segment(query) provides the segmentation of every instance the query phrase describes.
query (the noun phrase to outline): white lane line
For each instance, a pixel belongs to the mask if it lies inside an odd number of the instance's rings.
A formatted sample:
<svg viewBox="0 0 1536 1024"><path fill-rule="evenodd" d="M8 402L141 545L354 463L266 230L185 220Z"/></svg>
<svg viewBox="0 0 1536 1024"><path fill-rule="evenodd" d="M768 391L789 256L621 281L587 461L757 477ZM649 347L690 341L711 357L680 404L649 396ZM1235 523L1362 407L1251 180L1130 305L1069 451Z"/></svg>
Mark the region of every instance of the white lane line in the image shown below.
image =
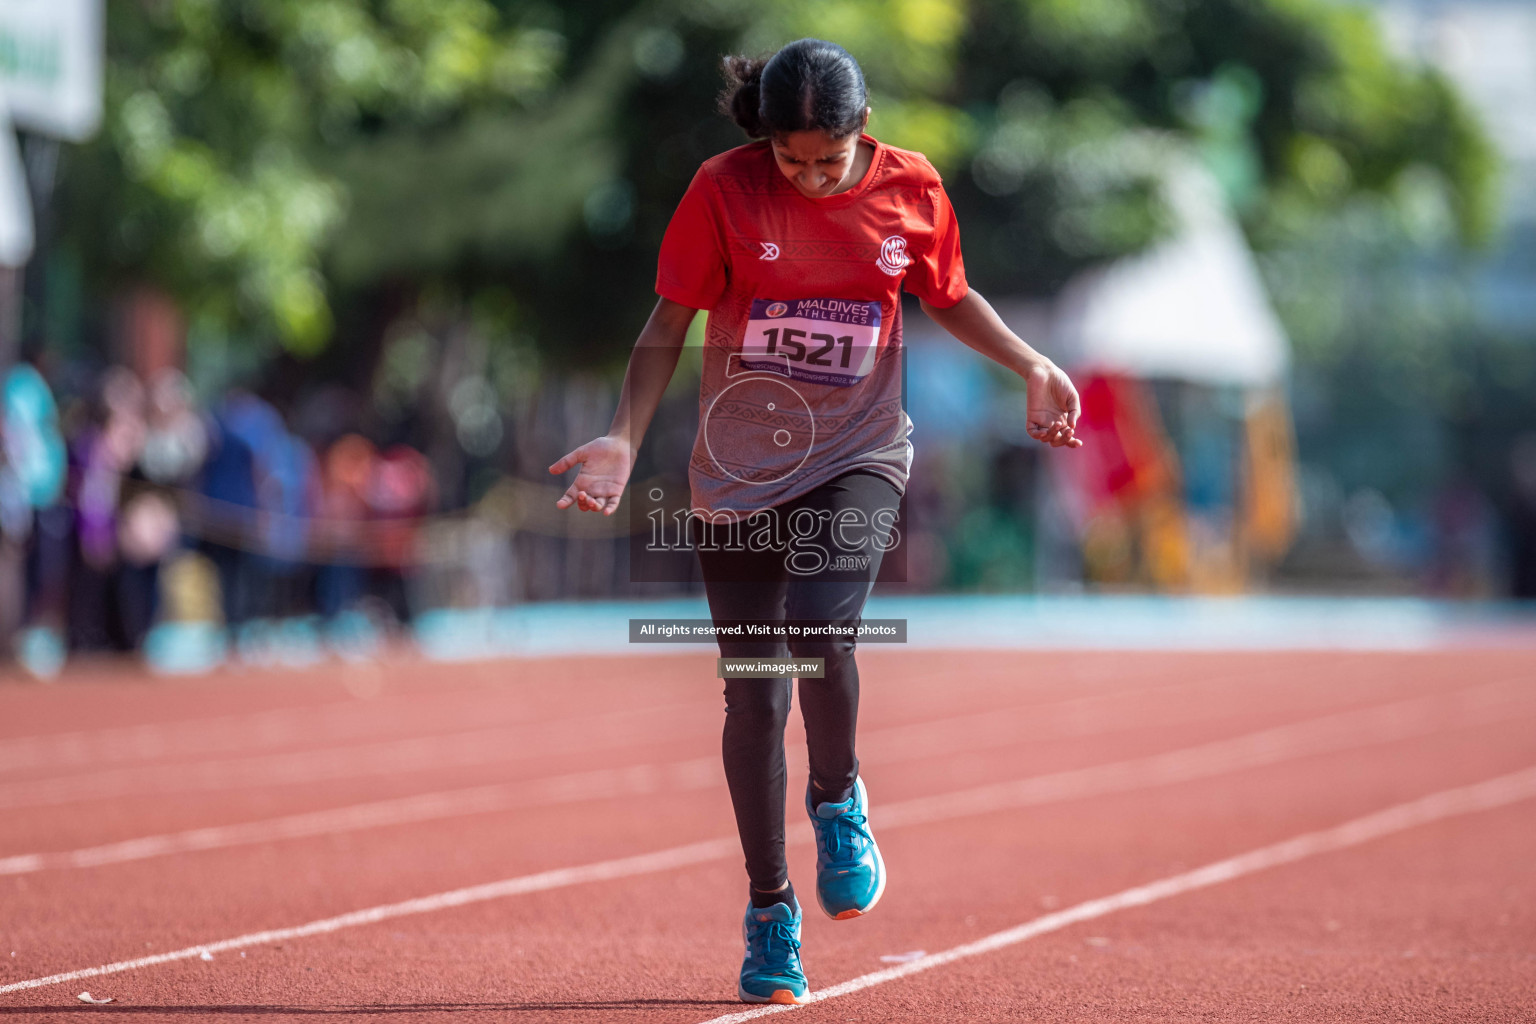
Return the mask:
<svg viewBox="0 0 1536 1024"><path fill-rule="evenodd" d="M0 800L49 803L105 796L133 795L131 786L147 781L152 785L171 779L179 791L189 785L185 779L210 776L218 786L302 781L303 758L318 755L318 751L290 750L279 754L232 756L244 750L313 744L335 745L338 740L367 739L370 734L400 732L400 713L408 714L414 735L388 737L351 748L351 756L376 756L379 744L429 738L420 734L460 736L468 718L482 729L487 708L497 717L505 717L506 706L494 692L447 696L442 704L428 704L414 697L378 698L361 709L352 704L304 709L281 709L253 714L6 740L0 739L0 771L73 767L95 763L196 757L212 753L222 755L212 760L105 768L86 773L0 783ZM1187 708L1178 707L1176 697L1293 678L1294 669L1286 668L1168 681L1162 679L1062 700L1022 704L939 720L959 732L1007 728L1011 719L1048 719L1063 729L1103 731L1109 721L1144 727L1155 713L1172 723L1188 723ZM597 720L620 722L652 715L674 716L680 710L701 706L693 701L609 712ZM535 730L579 725L589 731L595 719L589 715L549 720L512 719L497 726ZM1167 703L1133 712L1126 698L1138 696L1166 696ZM1224 713L1218 702L1201 702L1201 718ZM935 720L907 727L932 732ZM330 771L331 760L317 762Z"/></svg>
<svg viewBox="0 0 1536 1024"><path fill-rule="evenodd" d="M987 708L980 712L937 718L861 732L858 740L862 758L902 759L911 750L922 750L928 755L1014 745L1026 738L1058 739L1164 727L1186 727L1233 716L1232 704L1220 698L1232 696L1235 686L1249 687L1272 680L1287 684L1294 680L1294 670L1287 668L1176 681L1150 687L1143 684L1046 703ZM1265 709L1271 713L1284 714L1284 709Z"/></svg>
<svg viewBox="0 0 1536 1024"><path fill-rule="evenodd" d="M391 695L362 699L340 697L330 702L304 707L290 707L190 719L0 739L0 773L118 763L127 761L215 754L228 755L238 750L278 747L309 742L328 743L398 730L403 712L414 729L460 729L468 722L483 725L488 705L519 714L524 711L510 691L481 688L465 692ZM382 666L340 666L333 674L345 681L348 675L363 672L386 674ZM540 724L516 718L511 724Z"/></svg>
<svg viewBox="0 0 1536 1024"><path fill-rule="evenodd" d="M1520 703L1536 704L1536 692L1519 680L1505 680L1457 691L1340 713L1154 755L1037 776L879 806L876 812L880 826L890 827L1192 780L1291 759L1507 720ZM69 851L0 856L0 876L112 864L183 853L323 835L555 803L706 789L718 784L722 775L717 756L663 764L648 764L419 795L256 821L137 838ZM873 731L864 741L876 750L861 757L866 765L886 764L934 754L913 725ZM970 752L1018 737L995 732L965 746ZM1079 708L1056 708L1066 720L1076 720ZM949 735L953 721L941 720L931 724ZM879 742L886 733L897 734L902 743Z"/></svg>
<svg viewBox="0 0 1536 1024"><path fill-rule="evenodd" d="M230 760L122 768L92 774L0 783L0 808L46 805L111 796L149 796L192 789L221 789L268 784L293 784L335 778L421 769L423 756L432 764L451 764L456 759L493 757L511 742L497 746L497 732L430 736L341 749L302 751ZM1083 735L1156 724L1157 711L1130 713L1126 698L1149 692L1170 698L1161 704L1174 712L1163 716L1172 724L1188 724L1189 717L1172 698L1179 692L1199 691L1255 678L1251 675L1218 677L1149 688L1143 685L1051 702L1023 704L867 732L860 740L878 755L881 744L902 749L915 745L931 746L947 742L966 749L1016 742L1022 731L1053 731L1060 735ZM691 702L538 723L522 723L512 727L577 728L580 741L590 740L597 724L663 715L666 727L676 727L680 711L700 711L703 705ZM451 753L433 757L432 750L452 747ZM1289 673L1257 673L1258 678ZM444 807L453 806L450 792ZM709 709L714 722L719 710ZM440 817L461 812L446 810ZM350 807L335 812L348 815Z"/></svg>
<svg viewBox="0 0 1536 1024"><path fill-rule="evenodd" d="M711 840L644 854L522 876L355 911L293 927L267 930L169 952L0 986L0 994L47 986L201 957L205 951L210 954L327 933L400 917L427 913L522 894L580 884L664 871L741 854L738 840L733 837Z"/></svg>
<svg viewBox="0 0 1536 1024"><path fill-rule="evenodd" d="M1309 833L1189 872L1074 907L954 949L846 982L815 994L816 999L832 998L958 959L999 948L1066 925L1222 881L1443 818L1490 809L1536 796L1536 766L1473 785L1440 792L1318 832ZM386 920L579 884L642 875L739 856L738 838L723 837L644 854L523 876L360 910L294 927L266 930L170 952L1 985L1 994L124 972L251 946L327 933ZM792 1007L777 1006L719 1018L714 1024L744 1019Z"/></svg>
<svg viewBox="0 0 1536 1024"><path fill-rule="evenodd" d="M480 757L516 746L512 741L514 730L573 730L588 741L599 724L628 724L645 733L647 715L674 726L684 711L707 712L716 720L719 708L698 701L537 722L513 722L493 730L458 731L380 741L338 749L334 747L169 764L127 766L80 774L0 782L0 809L123 796L149 796L172 792L319 781L328 778L420 770L423 761L446 763L442 757ZM1230 684L1240 677L1226 676L1149 688L1143 685L1044 703L1031 703L890 728L892 741L902 743L938 738L933 729L949 724L946 736L986 732L999 737L999 726L1051 723L1065 731L1102 730L1109 721L1145 726L1147 716L1133 717L1125 714L1126 698L1139 694L1169 694ZM255 725L270 730L271 743L327 740L332 744L358 730L340 728L351 719L332 714L335 734L295 732L285 713ZM215 736L224 743L208 748L226 753L251 744L216 731ZM116 737L100 734L108 745L127 745L137 729ZM141 755L149 757L156 741L145 726ZM92 733L70 734L71 742L85 742ZM922 736L905 736L903 730L922 729ZM878 742L881 732L870 732L864 739ZM177 751L160 749L156 756L169 756ZM1289 672L1259 673L1287 678Z"/></svg>
<svg viewBox="0 0 1536 1024"><path fill-rule="evenodd" d="M545 777L514 783L441 791L223 826L210 826L107 843L71 851L17 854L0 858L0 875L23 874L52 869L84 868L167 855L508 810L551 802L651 794L666 786L690 791L707 788L722 779L717 756L707 759ZM1011 744L1030 731L1061 736L1083 736L1122 727L1155 725L1156 716L1128 714L1124 698L1147 690L1143 686L1044 703L1020 705L868 731L861 739L865 763L889 763L906 759L914 749L930 756L943 752L944 744L969 751ZM1232 683L1230 676L1160 688L1156 692L1199 689ZM789 744L791 756L804 746Z"/></svg>
<svg viewBox="0 0 1536 1024"><path fill-rule="evenodd" d="M453 693L420 693L346 699L305 707L285 707L263 711L63 733L0 738L0 774L48 769L89 768L138 761L215 756L226 758L236 753L315 744L334 744L339 740L402 739L402 721L408 734L451 733L492 725L531 729L572 724L572 717L538 718L511 685L488 685ZM697 701L672 702L665 705L628 708L604 713L614 719L672 712ZM332 673L343 680L358 667L341 665ZM370 665L382 676L384 668ZM592 715L577 719L590 723Z"/></svg>
<svg viewBox="0 0 1536 1024"><path fill-rule="evenodd" d="M632 742L637 736L646 741L665 741L696 734L706 715L712 724L719 711L698 701L675 704L465 731L410 737L345 747L334 747L209 761L127 767L81 775L0 783L0 811L78 801L216 791L248 786L298 784L330 780L411 773L438 768L468 767L591 749L602 728L623 730L612 741Z"/></svg>
<svg viewBox="0 0 1536 1024"><path fill-rule="evenodd" d="M1520 713L1529 714L1536 703L1536 691L1523 679L1510 679L1440 694L1324 716L1154 755L1057 772L905 801L875 811L882 826L914 824L1025 806L1209 778L1304 757L1420 737L1454 729L1501 723Z"/></svg>
<svg viewBox="0 0 1536 1024"><path fill-rule="evenodd" d="M584 772L379 801L230 825L206 827L138 838L62 852L24 854L0 857L0 875L25 874L48 869L87 868L175 854L309 837L555 803L641 795L670 790L695 791L715 785L723 775L718 755L686 761Z"/></svg>
<svg viewBox="0 0 1536 1024"><path fill-rule="evenodd" d="M1307 833L1186 872L1073 906L973 941L896 966L866 974L812 993L810 1004L844 996L971 957L983 955L1080 922L1099 918L1127 908L1141 906L1328 852L1339 850L1440 820L1502 807L1536 797L1536 766L1468 786L1441 791L1321 830ZM774 1013L799 1009L788 1005L769 1005L710 1019L703 1024L736 1024Z"/></svg>

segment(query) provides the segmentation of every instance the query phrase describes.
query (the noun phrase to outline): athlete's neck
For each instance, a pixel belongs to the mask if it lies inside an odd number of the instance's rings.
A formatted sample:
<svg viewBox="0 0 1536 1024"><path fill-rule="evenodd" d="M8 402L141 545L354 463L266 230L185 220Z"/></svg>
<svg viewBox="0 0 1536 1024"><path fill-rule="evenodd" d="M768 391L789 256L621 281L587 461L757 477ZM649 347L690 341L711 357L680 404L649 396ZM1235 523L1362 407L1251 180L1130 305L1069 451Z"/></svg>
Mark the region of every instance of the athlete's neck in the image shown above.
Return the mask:
<svg viewBox="0 0 1536 1024"><path fill-rule="evenodd" d="M824 198L838 195L857 187L868 173L872 164L876 147L868 141L861 138L856 150L853 165L849 174L839 186Z"/></svg>

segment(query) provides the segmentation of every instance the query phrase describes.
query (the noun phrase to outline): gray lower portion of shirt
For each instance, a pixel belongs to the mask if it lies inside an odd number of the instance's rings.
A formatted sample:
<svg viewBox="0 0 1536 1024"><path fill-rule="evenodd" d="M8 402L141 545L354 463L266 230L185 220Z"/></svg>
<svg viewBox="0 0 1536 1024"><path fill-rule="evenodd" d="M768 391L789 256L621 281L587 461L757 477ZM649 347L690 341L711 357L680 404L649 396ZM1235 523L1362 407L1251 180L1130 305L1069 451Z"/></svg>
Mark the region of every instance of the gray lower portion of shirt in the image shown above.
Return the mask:
<svg viewBox="0 0 1536 1024"><path fill-rule="evenodd" d="M902 405L901 348L883 351L867 378L849 387L815 384L772 373L739 370L737 355L720 347L706 346L700 394L700 425L690 460L689 477L693 514L719 521L737 521L758 510L785 503L850 470L867 469L884 477L904 494L912 464L911 421Z"/></svg>

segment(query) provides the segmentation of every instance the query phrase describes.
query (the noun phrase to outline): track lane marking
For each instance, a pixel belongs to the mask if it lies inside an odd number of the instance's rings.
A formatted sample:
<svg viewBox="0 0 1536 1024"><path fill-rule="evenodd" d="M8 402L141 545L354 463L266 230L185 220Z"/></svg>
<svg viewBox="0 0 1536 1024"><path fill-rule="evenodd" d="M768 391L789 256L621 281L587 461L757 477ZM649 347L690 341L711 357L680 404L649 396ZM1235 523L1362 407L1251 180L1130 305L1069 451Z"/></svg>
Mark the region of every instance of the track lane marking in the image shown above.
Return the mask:
<svg viewBox="0 0 1536 1024"><path fill-rule="evenodd" d="M464 733L459 713L485 704L488 696L476 693L472 699L456 695L448 705L413 708L400 703L408 698L380 698L361 710L351 705L329 705L311 709L287 709L171 723L0 740L0 773L40 767L195 756L215 752L227 755L240 747L278 747L346 738L367 740L354 750L413 739L454 738ZM264 758L303 756L327 750L325 746L270 754L251 753L241 757L100 769L92 773L37 778L0 783L0 796L13 787L62 784L83 787L79 799L91 798L81 784L96 779L109 787L134 772L176 769L190 775L237 760L258 764ZM1059 700L1014 705L1004 710L1018 712L1084 703L1112 701L1137 694L1151 695L1292 676L1288 668L1238 674L1224 673L1192 680L1176 678ZM401 711L432 719L432 733L367 739L370 732L390 732ZM698 707L691 701L608 712L604 717L619 720ZM535 729L572 724L572 718L514 719L496 727ZM380 709L383 700L396 700L390 709ZM593 717L585 715L577 720L590 727ZM975 714L944 720L958 722Z"/></svg>
<svg viewBox="0 0 1536 1024"><path fill-rule="evenodd" d="M532 892L656 872L723 859L740 851L739 840L732 837L709 840L669 849L570 868L557 869L355 911L293 927L272 929L155 955L3 985L0 994L14 992L154 966L263 944L313 936L400 917L425 913Z"/></svg>
<svg viewBox="0 0 1536 1024"><path fill-rule="evenodd" d="M1441 791L1319 831L1310 832L1187 872L1072 907L917 961L862 976L813 994L814 1001L833 998L961 959L1008 946L1040 934L1132 906L1141 905L1327 851L1345 847L1436 820L1500 807L1536 796L1535 766L1472 785ZM160 965L236 949L339 931L348 928L527 893L663 871L723 859L740 853L737 837L723 837L650 853L517 877L356 911L287 928L271 929L164 953L7 984L0 987L3 994ZM771 1006L712 1019L708 1024L727 1024L795 1007Z"/></svg>
<svg viewBox="0 0 1536 1024"><path fill-rule="evenodd" d="M170 757L227 754L238 748L260 749L312 742L333 742L340 738L363 738L397 728L403 714L418 729L424 721L441 730L452 730L483 718L488 699L511 695L512 687L480 685L454 693L422 692L359 698L340 693L330 702L306 706L289 706L203 717L65 732L0 737L0 773L69 766L87 766ZM504 724L536 726L559 720L517 718ZM341 665L334 674L344 678L348 672L383 667Z"/></svg>
<svg viewBox="0 0 1536 1024"><path fill-rule="evenodd" d="M1253 866L1232 874L1230 865L1264 862L1261 866L1271 866L1441 818L1496 807L1536 795L1536 766L1473 785L1439 792L1320 832L1310 833L1159 882L1053 914L986 939L939 954L844 983L816 997L830 998L1014 942L1084 919L1084 907L1112 904L1092 917L1138 902L1128 894L1169 891L1140 901L1147 902L1261 869ZM739 856L739 838L731 836L575 867L555 869L364 909L292 927L267 930L169 952L2 985L1 994L138 969L266 943L326 933L385 920L579 884L648 874ZM802 846L811 840L808 824L792 833L790 842ZM940 818L925 806L921 821L932 822ZM899 813L896 825L918 823L915 815L901 821ZM963 807L950 817L970 816ZM1383 828L1382 822L1407 822ZM1045 928L1040 922L1057 922ZM1003 941L999 936L1019 936Z"/></svg>
<svg viewBox="0 0 1536 1024"><path fill-rule="evenodd" d="M17 854L0 857L0 875L29 873L49 869L85 868L166 855L425 821L477 813L487 813L560 800L595 799L656 793L663 784L694 791L721 781L718 755L705 759L549 776L517 782L434 792L227 825L202 827L105 843L69 851ZM872 730L862 737L868 763L887 763L900 760L877 750L882 743L899 750L941 742L946 734L965 734L967 750L982 749L989 734L993 745L1014 741L1019 733L1009 728L1015 718L1028 718L1027 726L1054 728L1060 736L1102 733L1105 713L1095 705L1114 705L1128 695L1147 691L1136 687L1057 701L1021 705ZM1219 677L1190 684L1176 684L1173 689L1225 685L1231 679ZM804 745L790 743L787 752L804 751Z"/></svg>
<svg viewBox="0 0 1536 1024"><path fill-rule="evenodd" d="M1460 690L1328 715L1147 756L1045 774L926 797L913 798L885 807L882 826L915 824L1070 799L1128 791L1214 777L1300 758L1427 736L1455 729L1502 723L1510 719L1511 706L1536 700L1536 692L1519 677Z"/></svg>
<svg viewBox="0 0 1536 1024"><path fill-rule="evenodd" d="M695 733L698 727L686 721L689 713L714 716L716 710L691 701L545 722L526 722L489 728L404 737L345 747L327 747L210 761L134 766L90 774L0 783L0 810L50 806L79 801L217 791L260 785L301 784L371 776L404 774L441 767L470 767L520 758L582 751L602 726L622 725L626 719L658 717L660 722L642 735L646 740L668 740Z"/></svg>
<svg viewBox="0 0 1536 1024"><path fill-rule="evenodd" d="M877 811L883 828L1198 779L1291 759L1506 720L1511 704L1533 696L1521 680L1503 680L1470 688L1337 713L1171 751L883 805ZM87 868L185 853L301 838L563 802L707 789L721 782L718 756L676 762L606 769L366 803L251 822L186 830L59 852L21 854L0 857L0 876L60 869ZM896 763L910 758L894 743L892 752L862 756L867 764ZM872 731L868 739L892 732L910 741L914 725Z"/></svg>
<svg viewBox="0 0 1536 1024"><path fill-rule="evenodd" d="M284 706L169 721L154 721L65 732L37 733L0 737L0 774L34 769L92 765L175 756L195 756L208 753L228 754L234 746L271 747L308 742L334 742L338 737L365 738L372 732L389 733L403 711L418 725L426 717L442 730L460 729L465 721L479 722L489 699L516 697L516 687L499 682L475 682L466 690L390 693L364 699L337 694L335 700L308 706ZM1112 666L1101 663L1077 672L1074 684L1112 683L1122 674ZM352 673L386 675L388 670L375 662L356 665L326 666L321 673L331 680ZM1152 683L1159 686L1181 681L1174 671L1166 671ZM555 720L518 718L505 724L543 725ZM496 679L506 670L503 662L487 678ZM1213 682L1231 678L1230 672L1205 680Z"/></svg>
<svg viewBox="0 0 1536 1024"><path fill-rule="evenodd" d="M387 739L345 748L324 747L222 759L115 768L90 773L0 782L0 809L56 805L75 801L126 796L153 796L179 792L307 782L387 772L397 767L401 771L430 766L433 750L438 747L462 758L464 742L478 737L494 746L497 732L579 725L582 737L589 738L595 721L617 721L662 713L672 723L683 710L718 715L718 708L693 701L607 713L596 720L592 716L512 723L489 730L443 732ZM1062 700L1036 702L888 728L932 730L947 723L951 729L995 727L1010 716L1054 715L1065 725L1088 718L1095 704L1115 705L1130 696L1226 685L1236 679L1230 675L1192 681L1182 681L1155 687L1134 686ZM135 790L134 786L145 783L159 788ZM401 759L407 754L415 756L408 764Z"/></svg>
<svg viewBox="0 0 1536 1024"><path fill-rule="evenodd" d="M424 794L222 826L212 826L138 838L62 852L36 853L0 857L0 875L25 874L48 869L86 868L190 852L302 838L564 802L649 794L665 790L696 791L716 784L723 776L718 755L666 764L647 764L546 777L518 783L498 784Z"/></svg>
<svg viewBox="0 0 1536 1024"><path fill-rule="evenodd" d="M901 965L872 972L812 993L808 1005L845 996L891 981L1012 946L1038 936L1133 907L1142 906L1328 852L1344 849L1440 820L1502 807L1536 797L1536 770L1536 766L1475 784L1438 792L1321 830L1310 832L1182 873L1083 903ZM702 1024L737 1024L774 1013L793 1011L802 1007L774 1004L715 1017Z"/></svg>

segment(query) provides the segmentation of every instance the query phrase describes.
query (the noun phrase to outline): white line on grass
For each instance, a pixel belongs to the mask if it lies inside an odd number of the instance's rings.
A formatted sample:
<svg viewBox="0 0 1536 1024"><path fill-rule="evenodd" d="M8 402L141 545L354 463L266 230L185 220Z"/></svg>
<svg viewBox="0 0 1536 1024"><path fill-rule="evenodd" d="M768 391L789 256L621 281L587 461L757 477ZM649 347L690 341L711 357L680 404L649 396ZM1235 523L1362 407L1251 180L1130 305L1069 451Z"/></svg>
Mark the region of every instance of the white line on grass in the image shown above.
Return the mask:
<svg viewBox="0 0 1536 1024"><path fill-rule="evenodd" d="M1460 690L1329 715L1156 755L1042 775L879 806L876 822L889 827L1185 781L1306 756L1505 720L1533 695L1521 680L1505 680ZM325 835L562 802L707 789L719 783L721 772L717 756L662 764L646 764L418 795L241 823L136 838L69 851L17 854L0 858L0 876L59 869L87 868L183 853ZM862 740L867 745L889 731L904 741L890 744L887 755L867 754L861 760L870 765L905 760L927 749L910 725L872 732ZM933 723L948 728L949 719Z"/></svg>
<svg viewBox="0 0 1536 1024"><path fill-rule="evenodd" d="M1325 829L1308 833L1189 871L1080 904L914 961L857 977L811 994L811 1003L832 999L1026 941L1034 937L1135 906L1141 906L1327 852L1355 846L1371 840L1450 817L1491 809L1536 797L1536 766L1465 787L1445 790ZM736 1024L770 1014L794 1010L798 1007L774 1004L712 1018L703 1024Z"/></svg>

